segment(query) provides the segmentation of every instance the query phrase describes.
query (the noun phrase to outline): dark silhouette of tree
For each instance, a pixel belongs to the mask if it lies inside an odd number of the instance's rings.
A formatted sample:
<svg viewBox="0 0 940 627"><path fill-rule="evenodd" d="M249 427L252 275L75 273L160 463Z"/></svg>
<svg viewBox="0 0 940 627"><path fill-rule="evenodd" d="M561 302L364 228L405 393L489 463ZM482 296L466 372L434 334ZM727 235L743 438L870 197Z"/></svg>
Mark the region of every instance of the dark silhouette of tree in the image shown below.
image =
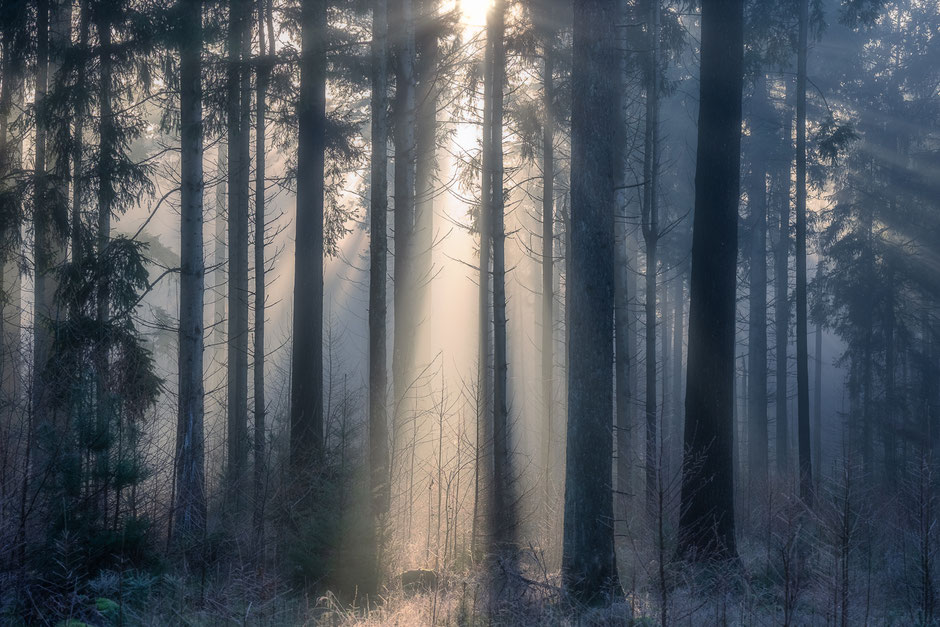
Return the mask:
<svg viewBox="0 0 940 627"><path fill-rule="evenodd" d="M609 0L578 0L574 3L571 134L570 273L567 278L568 336L569 351L567 453L562 567L564 586L574 598L583 603L607 603L619 588L614 551L612 482L613 338L615 169L622 159L612 131L619 120L617 82L609 78L620 70L620 44L617 29L617 3Z"/></svg>
<svg viewBox="0 0 940 627"><path fill-rule="evenodd" d="M736 556L732 451L733 440L735 299L743 69L743 1L704 0L702 4L700 95L690 291L688 366L679 541L679 554L693 560L730 558Z"/></svg>

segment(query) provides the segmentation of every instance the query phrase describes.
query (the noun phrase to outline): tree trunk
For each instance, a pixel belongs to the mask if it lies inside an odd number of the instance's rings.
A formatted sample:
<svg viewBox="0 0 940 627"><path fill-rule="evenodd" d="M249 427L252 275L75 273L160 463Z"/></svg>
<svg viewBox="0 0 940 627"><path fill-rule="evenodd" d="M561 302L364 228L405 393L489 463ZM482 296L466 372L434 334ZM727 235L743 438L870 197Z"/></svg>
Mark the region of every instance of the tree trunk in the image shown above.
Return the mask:
<svg viewBox="0 0 940 627"><path fill-rule="evenodd" d="M409 391L414 364L415 321L414 316L414 288L417 283L414 274L414 240L416 155L416 79L415 74L416 52L413 0L397 0L391 36L395 65L396 87L394 107L394 137L395 151L394 174L394 273L393 296L394 318L393 372L396 414L393 435L396 439L403 434L402 416L405 398Z"/></svg>
<svg viewBox="0 0 940 627"><path fill-rule="evenodd" d="M489 195L492 220L493 274L494 358L493 441L494 473L492 507L493 553L511 553L515 535L514 499L512 495L513 471L511 461L511 441L509 427L507 383L508 379L507 331L505 278L505 249L502 133L503 135L503 91L505 83L505 7L502 0L496 0L488 15L487 26L487 38L491 53L489 61L492 65L490 87L491 95L484 100L490 104L492 111L489 117L490 125L483 132L489 134L489 157L487 166L490 170L489 189L483 191Z"/></svg>
<svg viewBox="0 0 940 627"><path fill-rule="evenodd" d="M40 115L36 125L34 148L35 193L33 210L34 250L33 403L32 434L33 448L36 452L32 466L33 478L44 477L49 470L48 466L63 441L55 436L59 428L57 416L50 404L50 389L58 383L48 370L55 339L54 330L63 317L55 296L58 290L57 272L66 258L67 236L62 227L68 222L67 189L61 189L68 169L68 157L56 150L55 142L50 140L69 120L59 119L54 121ZM41 111L50 85L54 84L61 67L61 53L69 43L71 18L71 5L60 0L37 0L37 64L34 102ZM40 483L33 480L34 488L39 489Z"/></svg>
<svg viewBox="0 0 940 627"><path fill-rule="evenodd" d="M179 349L179 393L176 441L174 534L176 541L186 548L201 539L205 529L206 509L204 452L203 317L205 265L203 250L203 137L201 69L202 29L201 0L181 0L180 67L181 159L181 259Z"/></svg>
<svg viewBox="0 0 940 627"><path fill-rule="evenodd" d="M437 113L441 79L439 45L438 37L441 26L438 14L438 0L419 0L420 14L417 21L416 46L416 144L414 228L412 240L414 265L411 278L414 301L414 315L410 318L414 329L414 345L413 352L415 363L424 365L432 358L429 331L431 281L433 275L432 262L434 197L435 193Z"/></svg>
<svg viewBox="0 0 940 627"><path fill-rule="evenodd" d="M814 406L814 440L813 444L814 460L814 465L817 471L816 479L817 485L820 480L822 472L822 373L823 366L822 355L822 327L817 324L815 342L815 360L816 364L815 373Z"/></svg>
<svg viewBox="0 0 940 627"><path fill-rule="evenodd" d="M244 494L248 486L245 481L248 462L248 361L249 319L248 250L250 139L250 96L247 92L250 81L250 73L247 66L250 42L251 4L246 0L230 0L227 83L228 185L228 238L229 242L227 364L227 430L226 504L237 512L245 503Z"/></svg>
<svg viewBox="0 0 940 627"><path fill-rule="evenodd" d="M373 0L372 27L371 163L370 236L369 347L369 433L371 502L375 543L371 578L367 579L366 592L376 593L380 582L386 517L389 509L390 488L387 410L387 232L388 194L387 184L388 168L388 0Z"/></svg>
<svg viewBox="0 0 940 627"><path fill-rule="evenodd" d="M656 186L658 170L658 155L659 73L660 10L658 1L652 0L649 5L647 28L649 50L647 74L645 132L644 139L644 158L643 211L642 230L646 248L646 269L645 314L646 334L645 357L646 388L645 405L646 431L646 453L645 460L647 513L655 512L658 475L657 402L656 320L657 312L657 258L659 234L658 198Z"/></svg>
<svg viewBox="0 0 940 627"><path fill-rule="evenodd" d="M486 161L481 170L481 197L478 227L480 238L480 254L478 310L479 324L476 447L474 514L472 537L472 552L478 558L492 534L489 512L494 469L492 435L493 431L490 390L490 269L492 234L491 225L492 204L491 187L492 171L489 165L492 135L490 131L493 109L489 101L492 97L493 66L491 38L487 37L484 57L484 104L483 108L482 159Z"/></svg>
<svg viewBox="0 0 940 627"><path fill-rule="evenodd" d="M743 34L743 1L702 0L700 97L690 293L688 366L679 541L679 553L689 559L731 558L736 554L735 541L733 467L733 412L736 264L740 160Z"/></svg>
<svg viewBox="0 0 940 627"><path fill-rule="evenodd" d="M550 524L549 520L554 491L552 450L554 428L553 420L554 402L553 386L554 352L554 180L555 175L554 152L554 63L555 29L548 24L552 17L548 10L544 10L543 55L543 70L542 183L542 241L541 346L541 365L543 414L545 422L543 429L543 479L545 486L543 497L546 524Z"/></svg>
<svg viewBox="0 0 940 627"><path fill-rule="evenodd" d="M806 76L809 11L809 0L801 0L799 11L799 38L797 80L796 139L796 302L797 383L798 393L798 440L801 498L811 508L813 499L812 466L810 444L807 303L806 251Z"/></svg>
<svg viewBox="0 0 940 627"><path fill-rule="evenodd" d="M751 226L751 235L749 243L749 262L750 268L748 330L748 477L758 491L767 480L768 466L767 366L767 258L766 249L767 219L766 160L764 156L766 148L772 140L772 129L768 128L770 112L767 99L767 77L761 70L755 82L751 108L751 166L747 192Z"/></svg>
<svg viewBox="0 0 940 627"><path fill-rule="evenodd" d="M20 373L22 361L20 354L21 316L22 311L19 260L20 237L18 232L22 209L21 200L11 197L4 200L11 203L14 219L13 225L0 232L0 319L0 428L6 434L12 435L7 429L12 428L14 414L20 409ZM9 130L18 118L22 109L25 65L26 5L14 5L14 10L7 13L8 22L2 25L2 89L0 93L0 194L15 194L15 178L22 167L23 142L19 137L11 138Z"/></svg>
<svg viewBox="0 0 940 627"><path fill-rule="evenodd" d="M775 348L775 411L776 433L776 462L777 472L780 477L785 477L789 471L789 427L787 401L788 393L788 344L790 313L789 290L790 214L790 182L791 170L789 160L778 174L779 180L779 218L777 224L778 239L776 243L774 259L775 306L774 310ZM792 139L792 118L789 107L792 91L792 80L786 83L787 103L785 110L782 141L789 151Z"/></svg>
<svg viewBox="0 0 940 627"><path fill-rule="evenodd" d="M323 307L323 262L324 174L326 107L326 55L327 11L326 0L305 0L301 10L301 80L297 107L299 123L297 181L293 334L291 387L291 466L300 471L316 471L321 460L323 440L323 357L322 353Z"/></svg>
<svg viewBox="0 0 940 627"><path fill-rule="evenodd" d="M265 195L266 175L265 144L266 122L266 97L270 73L275 53L272 10L270 0L257 0L258 18L259 54L256 83L256 117L255 148L256 158L255 201L255 282L253 383L254 387L254 424L253 451L254 455L253 482L253 517L254 551L257 560L262 561L264 557L264 514L266 497L265 482L266 467L265 454L266 427L265 374L265 304L266 294L265 229L266 199ZM269 25L267 48L265 37L265 22Z"/></svg>
<svg viewBox="0 0 940 627"><path fill-rule="evenodd" d="M593 604L607 603L619 590L614 549L612 469L614 261L615 169L621 161L621 147L609 131L617 126L619 95L616 81L610 78L620 69L617 4L608 0L576 0L573 9L573 61L572 70L570 272L567 278L567 306L569 310L568 344L569 348L567 452L562 571L564 585L578 602Z"/></svg>

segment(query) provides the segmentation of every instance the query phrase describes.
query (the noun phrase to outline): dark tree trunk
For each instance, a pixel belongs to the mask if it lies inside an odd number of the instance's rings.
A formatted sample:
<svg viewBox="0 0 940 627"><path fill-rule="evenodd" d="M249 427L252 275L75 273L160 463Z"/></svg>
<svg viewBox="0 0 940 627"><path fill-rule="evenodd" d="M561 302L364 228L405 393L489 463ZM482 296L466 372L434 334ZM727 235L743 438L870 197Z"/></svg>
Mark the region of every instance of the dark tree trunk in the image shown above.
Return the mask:
<svg viewBox="0 0 940 627"><path fill-rule="evenodd" d="M767 97L767 83L766 76L761 70L754 86L751 109L751 166L747 192L751 227L749 250L750 280L749 284L748 389L748 476L758 490L768 479L767 353L767 266L766 237L767 231L766 148L773 140L772 130L769 126L771 113Z"/></svg>
<svg viewBox="0 0 940 627"><path fill-rule="evenodd" d="M541 305L541 366L543 415L545 423L543 429L543 479L545 486L543 497L546 523L549 519L554 492L552 447L555 427L553 423L554 400L553 387L554 353L554 180L555 173L554 154L554 65L555 31L550 21L553 17L547 8L543 8L543 72L542 183L542 255L541 276L542 282Z"/></svg>
<svg viewBox="0 0 940 627"><path fill-rule="evenodd" d="M645 467L647 512L651 514L655 511L659 466L657 461L659 445L657 437L657 372L656 349L657 278L659 227L657 181L658 167L659 64L660 18L659 2L654 0L649 3L647 30L649 50L647 73L646 104L644 147L643 213L642 230L646 248L646 271L645 314L646 334L645 357L646 390L645 399L646 443Z"/></svg>
<svg viewBox="0 0 940 627"><path fill-rule="evenodd" d="M429 330L431 281L433 274L432 262L434 197L435 193L437 112L441 81L440 68L439 39L440 19L438 15L438 0L418 0L419 12L416 28L416 140L414 231L412 239L414 266L411 278L414 301L414 315L410 317L414 328L414 344L413 353L415 364L426 364L431 358Z"/></svg>
<svg viewBox="0 0 940 627"><path fill-rule="evenodd" d="M619 590L614 549L612 473L614 260L615 170L621 159L621 147L609 130L617 127L619 95L613 75L620 69L617 2L609 0L576 0L573 9L573 56L572 75L570 265L566 298L569 311L568 344L569 348L567 453L562 568L564 586L579 602L595 604L608 602Z"/></svg>
<svg viewBox="0 0 940 627"><path fill-rule="evenodd" d="M249 447L248 430L248 371L249 307L248 263L250 136L250 73L247 66L250 43L251 5L248 0L230 0L227 83L228 183L228 238L229 242L227 364L227 430L226 504L237 511L245 503L246 477Z"/></svg>
<svg viewBox="0 0 940 627"><path fill-rule="evenodd" d="M690 293L691 297L684 449L679 536L679 553L689 559L731 558L736 554L735 539L733 469L733 413L736 265L740 159L743 35L743 1L702 0L700 97Z"/></svg>
<svg viewBox="0 0 940 627"><path fill-rule="evenodd" d="M775 305L774 309L775 355L775 380L776 463L777 472L780 477L785 477L789 471L789 426L787 402L788 392L788 347L790 312L789 289L790 215L790 186L791 169L788 161L778 174L778 187L779 217L777 223L777 241L775 246L774 263ZM787 101L782 129L782 140L787 149L792 145L792 119L789 106L792 90L792 80L786 83Z"/></svg>
<svg viewBox="0 0 940 627"><path fill-rule="evenodd" d="M254 389L253 480L253 528L255 557L260 562L264 556L264 514L266 498L265 481L266 470L265 451L266 430L265 371L265 308L266 290L265 243L266 163L265 159L266 101L270 73L275 53L275 42L271 1L257 0L259 52L256 83L256 114L255 151L256 155L255 202L255 278L253 380ZM266 46L265 30L266 22L268 26L268 41Z"/></svg>
<svg viewBox="0 0 940 627"><path fill-rule="evenodd" d="M21 315L22 309L19 264L19 238L14 225L0 230L0 313L0 429L12 428L12 418L20 406L20 373L22 362L20 354ZM11 137L10 128L18 118L22 109L25 65L26 23L26 4L18 3L9 8L5 14L7 20L0 28L2 39L2 89L0 93L0 193L10 194L15 184L14 178L22 167L23 141L18 137ZM10 197L11 207L17 219L21 219L22 205L20 199ZM7 481L1 493L6 497L6 491Z"/></svg>
<svg viewBox="0 0 940 627"><path fill-rule="evenodd" d="M492 221L493 269L493 326L494 348L493 423L493 450L494 478L491 507L492 553L511 553L515 535L514 499L512 493L511 437L508 410L508 371L505 272L505 249L502 133L503 135L503 91L505 83L505 7L502 0L496 0L488 15L487 26L487 38L491 51L489 61L492 65L489 85L492 95L485 95L485 102L492 108L489 118L490 126L483 131L489 134L489 158L484 166L490 170L489 188L483 192L489 195Z"/></svg>
<svg viewBox="0 0 940 627"><path fill-rule="evenodd" d="M179 352L179 393L177 430L176 435L174 537L181 547L188 548L202 538L205 529L206 509L204 451L203 316L205 267L203 250L203 134L201 68L202 28L202 0L181 0L180 40L181 190L181 254Z"/></svg>
<svg viewBox="0 0 940 627"><path fill-rule="evenodd" d="M323 303L323 262L324 174L326 107L326 55L327 9L326 0L306 0L301 7L301 80L297 107L299 123L298 149L293 332L291 390L291 462L295 469L313 471L318 470L323 444L323 361L322 357Z"/></svg>
<svg viewBox="0 0 940 627"><path fill-rule="evenodd" d="M386 516L389 508L390 489L387 410L387 229L388 195L387 183L388 167L388 0L373 0L372 25L371 167L370 230L369 353L369 393L370 399L369 432L371 502L375 543L371 578L367 578L366 592L374 593L378 592L382 562Z"/></svg>
<svg viewBox="0 0 940 627"><path fill-rule="evenodd" d="M798 435L800 486L801 498L811 507L813 499L812 464L810 444L807 302L806 251L806 75L809 10L809 0L801 0L799 12L799 38L797 79L796 138L796 249L795 257L796 273L796 320L798 413Z"/></svg>
<svg viewBox="0 0 940 627"><path fill-rule="evenodd" d="M104 264L109 247L114 196L113 172L115 163L116 131L113 110L111 38L112 25L108 7L97 13L96 27L99 49L99 135L98 158L96 166L98 212L97 235L97 251L99 262ZM96 340L95 354L96 382L95 399L98 437L107 438L112 410L108 383L109 375L109 348L108 325L110 314L110 284L108 274L102 273L97 287L96 318L100 335ZM108 455L105 443L99 441L96 478L103 482L98 488L100 503L100 513L104 514L107 527L108 473Z"/></svg>
<svg viewBox="0 0 940 627"><path fill-rule="evenodd" d="M822 371L823 367L822 354L822 327L817 325L815 337L815 362L814 411L814 439L813 443L814 461L814 466L817 471L816 479L818 487L822 472Z"/></svg>
<svg viewBox="0 0 940 627"><path fill-rule="evenodd" d="M33 411L32 426L34 447L36 454L32 469L34 477L44 475L48 470L48 464L61 442L54 435L59 426L55 412L50 405L50 390L56 383L47 370L55 342L54 329L64 316L55 300L58 288L57 271L66 258L67 238L63 226L68 222L67 191L62 188L68 168L68 156L60 154L51 140L68 121L64 119L51 120L44 114L37 118L34 145L34 169L35 173L33 222L34 236L34 265ZM49 87L56 81L61 65L61 53L66 47L70 38L71 5L60 0L37 0L37 31L35 104L42 111Z"/></svg>
<svg viewBox="0 0 940 627"><path fill-rule="evenodd" d="M408 394L414 367L415 322L414 317L414 289L417 284L414 273L415 245L414 240L416 155L416 79L415 74L416 52L413 0L396 0L391 38L395 68L396 86L394 106L394 140L395 150L394 173L394 291L393 296L394 318L393 372L396 414L393 434L396 440L403 434L402 415L404 408L404 398Z"/></svg>
<svg viewBox="0 0 940 627"><path fill-rule="evenodd" d="M492 498L491 491L494 469L492 433L491 391L490 370L491 353L490 342L490 270L492 235L491 219L492 211L491 183L492 170L489 164L490 158L492 133L487 131L491 126L493 107L489 101L492 97L493 68L491 39L487 37L484 62L484 92L482 150L481 193L480 211L477 225L480 236L480 255L478 313L479 320L476 443L474 515L472 535L473 553L478 558L492 532L489 523L490 517L488 499Z"/></svg>

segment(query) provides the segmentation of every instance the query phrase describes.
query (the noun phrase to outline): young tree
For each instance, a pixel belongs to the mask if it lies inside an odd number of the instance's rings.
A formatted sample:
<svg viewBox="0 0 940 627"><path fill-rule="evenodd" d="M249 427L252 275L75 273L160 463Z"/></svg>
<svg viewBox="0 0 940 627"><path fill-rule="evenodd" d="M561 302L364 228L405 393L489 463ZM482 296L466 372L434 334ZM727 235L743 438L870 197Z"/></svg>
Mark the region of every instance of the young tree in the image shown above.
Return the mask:
<svg viewBox="0 0 940 627"><path fill-rule="evenodd" d="M735 300L743 69L743 1L702 0L700 89L694 219L691 265L687 391L679 533L679 553L689 560L727 559L736 555L734 513L733 466L733 439Z"/></svg>
<svg viewBox="0 0 940 627"><path fill-rule="evenodd" d="M614 551L612 481L613 339L615 169L621 161L620 148L611 132L619 120L617 82L610 79L620 70L617 3L611 0L576 0L573 9L573 57L572 74L570 264L567 300L569 313L568 342L569 346L567 451L562 568L564 586L580 603L606 603L619 588Z"/></svg>
<svg viewBox="0 0 940 627"><path fill-rule="evenodd" d="M174 518L174 533L176 540L186 546L201 538L204 531L206 511L204 445L203 318L205 271L203 236L203 138L201 60L202 42L202 0L180 0L178 28L180 63L181 183L181 251L179 350L179 397L175 463L176 495Z"/></svg>

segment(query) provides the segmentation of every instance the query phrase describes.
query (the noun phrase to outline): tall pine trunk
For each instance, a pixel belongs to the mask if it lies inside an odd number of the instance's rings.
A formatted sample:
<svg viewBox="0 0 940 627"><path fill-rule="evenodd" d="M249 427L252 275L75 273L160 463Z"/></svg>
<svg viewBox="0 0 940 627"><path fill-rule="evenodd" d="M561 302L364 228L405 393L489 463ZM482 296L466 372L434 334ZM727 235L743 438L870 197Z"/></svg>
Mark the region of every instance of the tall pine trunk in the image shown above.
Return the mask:
<svg viewBox="0 0 940 627"><path fill-rule="evenodd" d="M491 53L488 61L492 66L489 72L491 80L486 86L490 91L485 97L485 102L490 106L489 125L483 129L488 135L489 157L484 156L484 169L489 169L489 188L483 191L489 195L492 221L493 272L493 326L494 348L493 421L493 451L494 477L491 508L492 552L511 552L515 536L514 500L511 493L513 480L511 440L508 406L508 367L505 274L505 248L502 131L505 76L505 6L502 0L496 0L489 12L487 22L487 38Z"/></svg>
<svg viewBox="0 0 940 627"><path fill-rule="evenodd" d="M766 165L765 150L772 137L768 130L770 110L768 105L766 75L760 70L754 86L754 93L751 100L751 126L753 130L751 144L751 165L747 190L751 227L751 235L748 249L750 270L748 328L748 477L758 490L767 481L768 465L767 366L767 257L766 250L767 218Z"/></svg>
<svg viewBox="0 0 940 627"><path fill-rule="evenodd" d="M366 592L377 593L380 580L384 544L385 522L389 507L390 491L387 408L387 283L388 142L388 0L373 0L372 25L371 165L370 238L369 341L369 434L371 503L373 520L374 545L371 578L367 578Z"/></svg>
<svg viewBox="0 0 940 627"><path fill-rule="evenodd" d="M801 0L799 11L799 26L796 122L796 248L795 256L796 274L796 321L798 450L799 458L800 492L802 500L812 507L813 496L812 463L810 443L807 301L806 252L806 114L807 47L809 20L809 0Z"/></svg>
<svg viewBox="0 0 940 627"><path fill-rule="evenodd" d="M568 421L562 569L564 587L579 603L604 604L619 591L614 549L612 469L614 262L615 170L621 161L621 147L610 130L617 124L620 97L614 76L621 66L617 3L610 0L575 0L573 10L573 56L572 75L570 259L566 299L569 316Z"/></svg>
<svg viewBox="0 0 940 627"><path fill-rule="evenodd" d="M256 155L255 194L255 268L253 372L254 400L253 467L253 528L255 557L260 561L264 556L264 514L266 498L265 481L266 470L265 449L266 432L265 363L266 267L265 257L266 219L266 166L265 143L267 105L266 101L270 72L274 62L275 46L271 0L257 0L259 52L256 79L256 110L255 151ZM266 23L268 28L267 43L265 38Z"/></svg>
<svg viewBox="0 0 940 627"><path fill-rule="evenodd" d="M181 255L179 349L179 386L178 417L176 437L174 536L185 548L201 538L205 529L206 509L204 449L203 318L205 271L203 236L203 136L201 68L202 30L201 0L180 0L181 15L179 36L180 68L181 161Z"/></svg>
<svg viewBox="0 0 940 627"><path fill-rule="evenodd" d="M789 471L789 423L787 402L788 398L788 347L790 312L789 289L790 219L790 199L791 171L790 160L777 174L779 211L777 223L777 238L774 255L774 283L775 289L774 308L775 358L775 413L776 435L776 462L777 474L781 477L785 477ZM792 117L789 105L792 93L792 81L787 80L786 87L787 100L783 122L781 139L789 151L792 139Z"/></svg>
<svg viewBox="0 0 940 627"><path fill-rule="evenodd" d="M391 40L394 44L394 53L396 86L394 108L394 140L395 150L394 173L394 272L393 297L394 319L393 372L396 414L393 434L396 439L404 435L402 422L406 396L412 383L415 349L414 288L417 284L414 274L414 242L416 151L416 78L415 74L416 50L413 0L396 0Z"/></svg>
<svg viewBox="0 0 940 627"><path fill-rule="evenodd" d="M542 325L540 346L543 414L545 423L542 430L543 478L545 485L543 496L547 524L550 515L552 498L554 492L552 446L555 427L553 419L554 403L553 385L554 365L554 179L555 175L554 152L554 79L555 30L551 23L553 16L546 6L543 10L543 81L542 171L542 208L541 319Z"/></svg>
<svg viewBox="0 0 940 627"><path fill-rule="evenodd" d="M291 388L291 422L290 453L291 465L298 470L315 471L322 455L323 435L323 264L324 244L323 240L326 102L326 54L327 12L326 0L304 0L301 9L301 79L297 109L299 124L298 147L293 330Z"/></svg>
<svg viewBox="0 0 940 627"><path fill-rule="evenodd" d="M414 313L411 318L414 329L414 339L413 358L416 364L425 365L432 357L429 333L429 319L432 314L430 307L431 296L434 199L435 192L437 113L441 81L440 70L438 0L419 0L418 4L420 11L416 27L416 118L415 141L416 146L414 227L412 241L413 263L412 284Z"/></svg>
<svg viewBox="0 0 940 627"><path fill-rule="evenodd" d="M642 230L646 247L645 296L645 322L646 326L645 361L645 406L646 440L645 463L647 512L652 514L655 509L659 467L657 461L659 445L657 435L657 371L656 348L657 278L659 227L657 182L658 166L659 65L660 17L659 1L652 0L649 5L647 32L649 49L647 75L644 151L643 211Z"/></svg>
<svg viewBox="0 0 940 627"><path fill-rule="evenodd" d="M690 560L731 558L736 554L734 513L733 460L733 421L735 358L735 304L743 66L743 1L702 0L700 88L694 218L691 263L688 364L679 539L679 553Z"/></svg>

